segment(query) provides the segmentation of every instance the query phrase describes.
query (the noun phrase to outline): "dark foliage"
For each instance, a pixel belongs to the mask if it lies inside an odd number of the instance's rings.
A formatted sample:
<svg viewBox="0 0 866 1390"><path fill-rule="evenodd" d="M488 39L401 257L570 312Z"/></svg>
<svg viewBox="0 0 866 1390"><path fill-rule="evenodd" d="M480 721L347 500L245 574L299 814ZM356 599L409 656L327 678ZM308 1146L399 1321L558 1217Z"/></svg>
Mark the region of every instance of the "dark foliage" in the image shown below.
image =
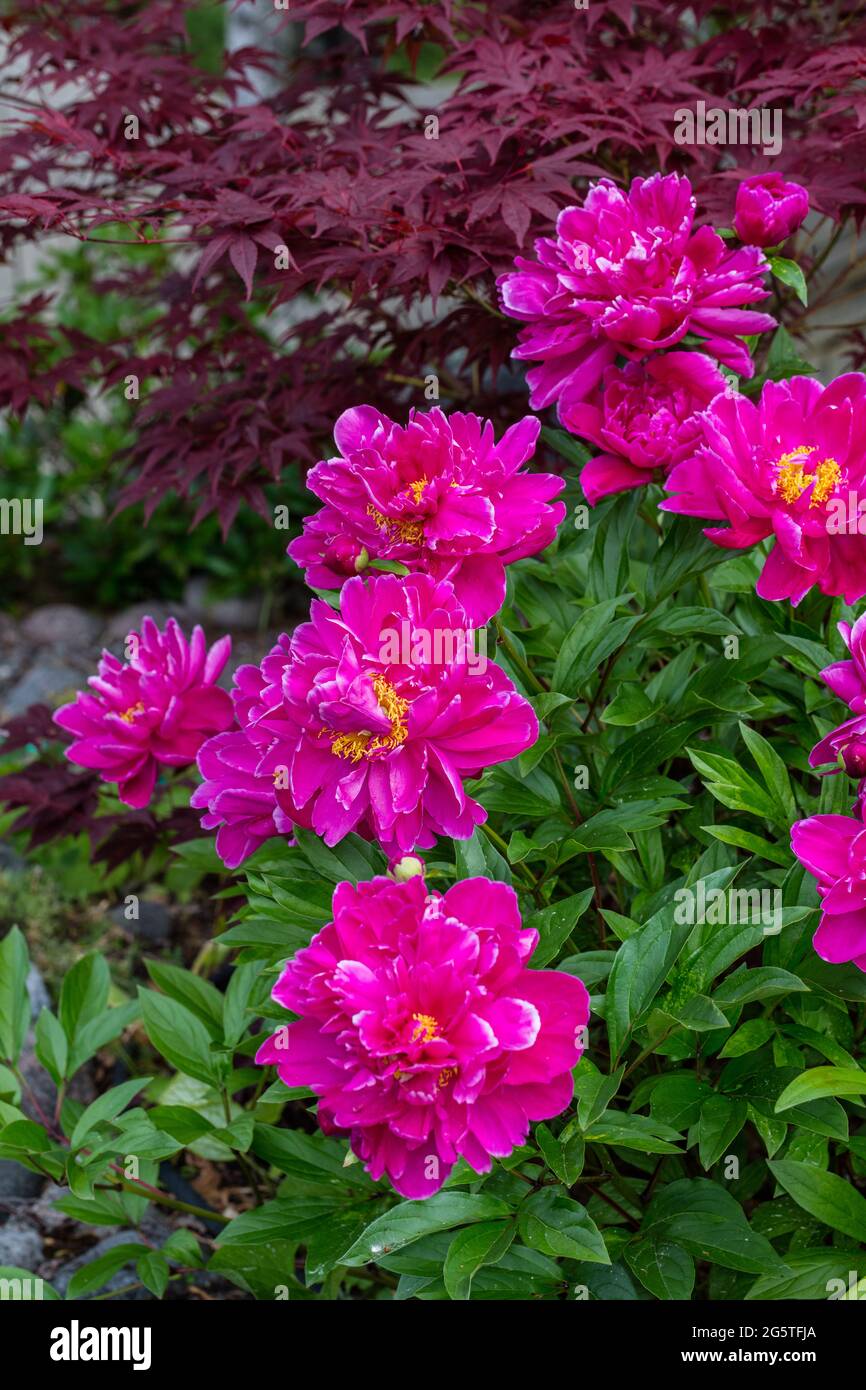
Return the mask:
<svg viewBox="0 0 866 1390"><path fill-rule="evenodd" d="M769 165L808 186L814 208L837 221L864 216L866 18L857 2L805 7L797 0L687 4L620 0L579 11L534 0L503 0L495 5L319 0L269 15L304 40L284 71L274 54L247 48L226 53L220 71L206 71L187 4L172 0L120 6L85 0L58 5L21 0L4 20L12 52L4 98L18 114L0 145L0 249L10 257L22 241L58 233L88 241L169 245L174 270L126 261L116 275L124 292L157 317L142 357L124 341L97 343L53 324L49 297L33 298L7 315L0 352L0 400L17 411L45 404L59 388L114 390L129 372L142 376L137 435L121 501L154 507L170 489L192 500L195 520L216 509L227 528L243 501L265 510L263 486L296 461L311 462L325 449L334 415L365 397L386 410L418 402L425 374L437 374L444 404L466 401L504 421L524 411L520 382L494 381L515 337L495 307L493 276L596 176L627 179L662 167L689 173L706 217L729 224L736 180ZM773 161L746 147L676 145L674 111L703 99L710 105L767 106L784 112L784 149ZM251 84L263 70L276 75L276 95L264 101ZM138 138L125 138L130 115L139 119ZM429 111L439 119L437 139L424 119Z"/></svg>

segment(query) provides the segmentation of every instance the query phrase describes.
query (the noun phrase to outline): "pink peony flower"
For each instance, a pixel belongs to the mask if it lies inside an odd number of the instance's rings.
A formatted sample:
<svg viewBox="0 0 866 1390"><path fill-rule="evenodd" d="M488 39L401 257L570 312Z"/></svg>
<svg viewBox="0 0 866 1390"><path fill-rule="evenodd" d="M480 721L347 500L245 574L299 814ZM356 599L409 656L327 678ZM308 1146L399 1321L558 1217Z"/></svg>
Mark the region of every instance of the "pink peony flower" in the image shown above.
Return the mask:
<svg viewBox="0 0 866 1390"><path fill-rule="evenodd" d="M859 372L840 376L826 388L813 379L801 377L764 386L759 404L738 396L718 396L702 415L703 441L692 456L673 468L665 486L674 496L660 505L666 511L727 521L728 528L708 528L705 533L718 546L746 549L773 535L776 543L765 563L756 590L761 597L772 600L790 599L795 606L813 586L853 604L866 593L866 547L860 534L838 531L837 520L850 491L861 492L866 478L866 379Z"/></svg>
<svg viewBox="0 0 866 1390"><path fill-rule="evenodd" d="M535 261L517 257L516 268L498 280L504 312L527 323L513 356L542 363L527 373L532 408L540 409L558 400L560 410L586 399L619 352L633 359L677 345L688 332L704 339L703 350L741 375L752 376L754 367L741 337L775 327L771 316L742 307L768 296L761 280L767 265L761 251L747 246L731 251L709 225L694 230L695 201L688 180L676 174L635 179L627 193L605 179L590 187L582 207L568 207L557 218L556 237L537 240Z"/></svg>
<svg viewBox="0 0 866 1390"><path fill-rule="evenodd" d="M491 424L472 414L412 411L404 428L368 405L345 411L335 426L335 440L341 456L318 463L308 475L308 486L326 505L304 522L304 534L290 545L287 553L306 570L306 579L314 588L337 589L372 558L395 561L439 579L450 579L473 625L484 625L503 604L505 592L504 566L549 546L565 513L564 504L549 501L563 489L565 481L550 474L520 472L533 453L540 428L539 420L529 416L507 430L497 445Z"/></svg>
<svg viewBox="0 0 866 1390"><path fill-rule="evenodd" d="M866 651L863 646L866 635L866 613L855 622L853 628L847 622L839 622L838 628L852 656L851 660L834 663L820 673L826 685L855 712L855 716L833 730L813 748L809 760L811 766L818 767L828 763L841 764L849 776L859 779L866 779ZM866 794L862 789L860 799Z"/></svg>
<svg viewBox="0 0 866 1390"><path fill-rule="evenodd" d="M461 1155L477 1173L490 1171L492 1157L506 1157L527 1139L530 1122L555 1117L569 1105L573 1090L572 1070L582 1054L589 1015L588 993L581 981L564 973L525 968L539 938L536 931L522 928L516 895L508 885L477 877L457 884L443 895L428 894L420 877L401 884L380 877L368 882L339 884L333 896L333 919L289 962L272 993L275 1000L301 1017L263 1043L255 1061L274 1064L287 1086L309 1086L320 1098L319 1119L323 1129L348 1133L352 1149L376 1181L385 1175L402 1196L421 1199L438 1191Z"/></svg>
<svg viewBox="0 0 866 1390"><path fill-rule="evenodd" d="M395 856L433 845L438 834L464 840L487 818L484 809L465 793L463 783L492 764L511 759L535 742L539 728L535 714L498 665L479 656L466 641L468 619L449 582L422 575L378 575L368 581L352 578L343 588L339 613L323 601L313 601L310 622L297 627L290 643L285 636L262 663L260 685L250 673L243 676L249 699L237 699L238 722L262 756L252 775L272 778L277 802L287 821L313 828L331 846L352 831L378 841ZM216 814L246 782L231 783L231 769L223 746L206 745L201 754L201 768L213 785L195 795ZM213 777L214 758L220 763L220 777ZM225 804L210 797L218 787ZM252 757L239 770L247 777Z"/></svg>
<svg viewBox="0 0 866 1390"><path fill-rule="evenodd" d="M792 828L792 849L797 858L816 879L819 894L822 900L822 916L812 944L824 960L833 963L852 962L860 969L866 972L866 829L861 820L845 816L821 814L796 823Z"/></svg>
<svg viewBox="0 0 866 1390"><path fill-rule="evenodd" d="M809 211L809 196L807 190L798 183L785 181L781 173L769 172L745 178L737 188L735 207L734 229L742 242L759 247L775 246L781 244L799 228Z"/></svg>
<svg viewBox="0 0 866 1390"><path fill-rule="evenodd" d="M245 664L235 672L232 696L239 728L214 736L200 748L197 763L204 782L194 790L190 803L194 808L207 810L201 821L202 829L216 829L216 851L227 867L234 869L277 833L291 838L293 823L309 828L309 819L298 812L293 821L287 818L277 800L277 785L287 777L287 760L292 750L286 742L260 727L258 720L270 707L263 700L263 692L278 685L290 661L290 641L284 634L260 667Z"/></svg>
<svg viewBox="0 0 866 1390"><path fill-rule="evenodd" d="M810 754L809 759L810 766L817 767L830 763L837 764L841 758L842 765L850 777L861 778L866 777L866 716L861 715L838 726L815 745ZM834 771L842 770L837 766Z"/></svg>
<svg viewBox="0 0 866 1390"><path fill-rule="evenodd" d="M611 366L605 370L602 389L597 389L590 401L562 404L559 414L563 427L604 451L585 464L579 479L589 502L593 505L604 496L651 483L657 470L668 470L690 454L701 437L701 425L697 414L726 386L726 379L710 359L700 353L675 351L655 356L642 363L628 362L622 367Z"/></svg>
<svg viewBox="0 0 866 1390"><path fill-rule="evenodd" d="M821 671L821 677L835 695L847 704L852 711L859 714L866 714L866 612L852 626L845 622L839 622L838 629L851 654L851 659L834 663Z"/></svg>
<svg viewBox="0 0 866 1390"><path fill-rule="evenodd" d="M231 637L223 637L208 650L202 628L195 626L189 644L175 619L169 619L162 633L151 618L143 618L140 635L133 632L128 640L135 653L126 665L106 650L99 661L99 675L88 679L93 693L79 692L75 701L60 708L54 715L56 724L77 736L65 751L71 762L99 771L102 781L118 783L118 795L126 804L140 809L149 803L160 766L184 767L192 763L205 739L230 727L233 717L230 696L215 684L231 652Z"/></svg>
<svg viewBox="0 0 866 1390"><path fill-rule="evenodd" d="M275 814L278 810L273 780L256 772L263 753L250 740L245 731L232 731L217 735L205 742L196 760L204 782L193 793L189 804L195 808L208 808L201 821L203 829L216 829L216 851L228 868L234 869L276 833Z"/></svg>

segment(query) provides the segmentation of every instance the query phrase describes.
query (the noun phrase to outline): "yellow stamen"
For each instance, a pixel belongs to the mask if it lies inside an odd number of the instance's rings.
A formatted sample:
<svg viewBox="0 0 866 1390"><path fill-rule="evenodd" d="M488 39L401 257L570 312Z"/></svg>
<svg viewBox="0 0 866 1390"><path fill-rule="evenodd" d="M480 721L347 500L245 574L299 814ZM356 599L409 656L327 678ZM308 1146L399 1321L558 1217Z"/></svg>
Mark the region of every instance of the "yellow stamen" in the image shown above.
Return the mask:
<svg viewBox="0 0 866 1390"><path fill-rule="evenodd" d="M399 539L408 543L419 544L423 541L423 524L418 521L400 521L386 517L371 504L368 504L366 510L368 515L372 517L378 529L387 532L390 540Z"/></svg>
<svg viewBox="0 0 866 1390"><path fill-rule="evenodd" d="M137 715L145 711L145 705L141 702L139 702L129 708L119 716L124 723L131 724Z"/></svg>
<svg viewBox="0 0 866 1390"><path fill-rule="evenodd" d="M392 721L390 734L373 736L368 730L337 734L327 730L322 732L332 739L331 750L335 755L354 762L383 750L392 751L405 742L408 736L408 729L405 718L409 703L407 699L398 695L391 683L382 674L372 675L373 687L380 709Z"/></svg>
<svg viewBox="0 0 866 1390"><path fill-rule="evenodd" d="M826 458L817 464L814 472L805 472L804 460L815 451L804 445L782 455L775 465L778 474L777 489L783 501L792 504L799 500L809 486L813 485L809 508L822 506L835 491L842 478L842 470L834 458Z"/></svg>
<svg viewBox="0 0 866 1390"><path fill-rule="evenodd" d="M416 504L420 503L421 499L429 481L426 476L414 481L406 491L406 495L410 495Z"/></svg>
<svg viewBox="0 0 866 1390"><path fill-rule="evenodd" d="M435 1039L439 1032L439 1022L430 1014L413 1013L412 1018L416 1025L412 1035L412 1042L419 1042L427 1043Z"/></svg>
<svg viewBox="0 0 866 1390"><path fill-rule="evenodd" d="M802 460L813 452L809 446L799 446L793 450L782 455L775 465L778 473L778 490L783 500L788 503L796 502L813 479L805 473Z"/></svg>
<svg viewBox="0 0 866 1390"><path fill-rule="evenodd" d="M841 481L842 471L836 460L832 458L823 459L818 465L815 476L815 484L810 503L810 507L821 505L827 501Z"/></svg>
<svg viewBox="0 0 866 1390"><path fill-rule="evenodd" d="M457 1074L458 1069L455 1067L449 1067L441 1070L438 1077L438 1086L440 1089L445 1087Z"/></svg>

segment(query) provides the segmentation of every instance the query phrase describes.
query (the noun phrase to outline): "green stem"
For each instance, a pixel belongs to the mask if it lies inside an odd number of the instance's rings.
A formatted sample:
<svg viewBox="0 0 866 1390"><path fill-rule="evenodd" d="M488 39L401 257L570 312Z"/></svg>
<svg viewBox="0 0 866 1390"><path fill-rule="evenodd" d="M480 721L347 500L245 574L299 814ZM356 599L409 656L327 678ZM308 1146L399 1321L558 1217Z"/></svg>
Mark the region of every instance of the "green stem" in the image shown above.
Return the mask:
<svg viewBox="0 0 866 1390"><path fill-rule="evenodd" d="M511 662L521 673L530 685L539 693L548 693L548 689L532 671L526 662L517 651L504 628L498 616L494 620L497 633L497 641L505 650Z"/></svg>
<svg viewBox="0 0 866 1390"><path fill-rule="evenodd" d="M676 1031L682 1026L677 1023L641 1052L637 1058L627 1069L624 1074L623 1081L645 1060L657 1049L659 1045L665 1041Z"/></svg>
<svg viewBox="0 0 866 1390"><path fill-rule="evenodd" d="M207 1221L217 1220L227 1226L232 1219L217 1212L203 1208L169 1197L150 1185L137 1181L132 1181L118 1177L116 1184L97 1184L95 1190L115 1191L117 1186L138 1196L145 1196L170 1209L196 1216Z"/></svg>
<svg viewBox="0 0 866 1390"><path fill-rule="evenodd" d="M508 862L508 847L504 839L487 823L483 823L480 828L487 836ZM537 888L538 882L528 867L518 862L513 867L524 876L524 881L533 889Z"/></svg>

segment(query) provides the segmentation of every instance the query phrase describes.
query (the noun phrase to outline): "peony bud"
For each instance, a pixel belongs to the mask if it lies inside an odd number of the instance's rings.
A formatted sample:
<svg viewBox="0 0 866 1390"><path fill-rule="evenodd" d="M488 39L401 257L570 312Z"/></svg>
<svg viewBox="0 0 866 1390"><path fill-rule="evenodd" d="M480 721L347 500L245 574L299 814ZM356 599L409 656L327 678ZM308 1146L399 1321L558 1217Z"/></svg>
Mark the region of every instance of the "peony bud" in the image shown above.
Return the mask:
<svg viewBox="0 0 866 1390"><path fill-rule="evenodd" d="M807 190L799 184L785 181L781 174L772 172L744 179L738 186L735 207L734 228L741 241L747 244L761 247L776 246L783 242L799 228L809 211L809 196Z"/></svg>
<svg viewBox="0 0 866 1390"><path fill-rule="evenodd" d="M423 875L425 871L425 863L416 855L404 855L389 865L389 874L396 882L404 883L415 877Z"/></svg>

